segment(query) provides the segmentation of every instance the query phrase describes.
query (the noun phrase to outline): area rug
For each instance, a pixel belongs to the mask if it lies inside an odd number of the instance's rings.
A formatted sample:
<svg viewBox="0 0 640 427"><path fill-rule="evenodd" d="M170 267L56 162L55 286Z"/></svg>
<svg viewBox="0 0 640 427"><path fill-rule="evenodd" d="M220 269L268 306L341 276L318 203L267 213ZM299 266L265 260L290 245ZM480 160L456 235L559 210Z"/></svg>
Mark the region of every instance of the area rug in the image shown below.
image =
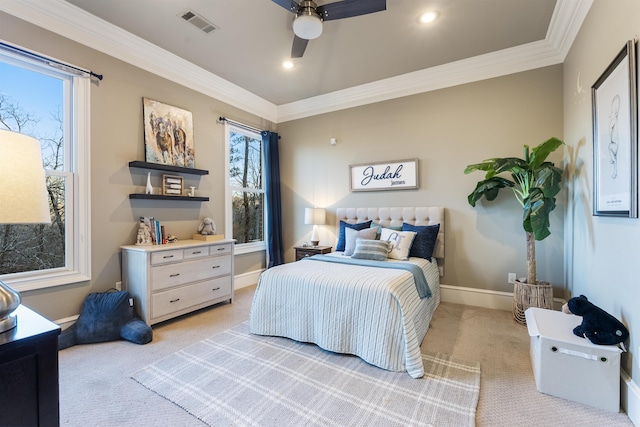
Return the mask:
<svg viewBox="0 0 640 427"><path fill-rule="evenodd" d="M390 372L368 364L358 357L327 352L314 345L284 338L259 336L248 333L248 323L244 322L211 338L201 341L158 361L134 374L132 378L147 388L177 405L210 426L462 426L474 426L480 383L480 364L455 360L444 354L433 353L423 354L426 375L421 379L413 379L405 372Z"/></svg>

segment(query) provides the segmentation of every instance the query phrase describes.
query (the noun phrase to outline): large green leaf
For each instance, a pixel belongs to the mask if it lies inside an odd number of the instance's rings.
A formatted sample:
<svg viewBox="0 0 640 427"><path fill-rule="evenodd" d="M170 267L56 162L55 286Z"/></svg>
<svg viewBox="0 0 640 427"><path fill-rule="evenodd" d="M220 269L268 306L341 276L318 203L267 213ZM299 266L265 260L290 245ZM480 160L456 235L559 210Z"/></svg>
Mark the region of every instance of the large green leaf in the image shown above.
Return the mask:
<svg viewBox="0 0 640 427"><path fill-rule="evenodd" d="M549 230L550 224L549 215L555 208L555 198L546 197L540 188L534 188L530 193L529 197L524 201L523 224L525 231L533 233L536 240L543 240L551 234Z"/></svg>
<svg viewBox="0 0 640 427"><path fill-rule="evenodd" d="M495 200L501 188L512 187L516 184L509 180L499 177L494 177L478 182L476 187L472 193L468 197L468 201L471 206L475 207L477 201L484 197L489 201Z"/></svg>
<svg viewBox="0 0 640 427"><path fill-rule="evenodd" d="M538 169L545 161L549 154L555 151L559 147L564 144L562 141L554 137L553 137L548 140L537 146L532 149L529 159L529 167L533 170Z"/></svg>
<svg viewBox="0 0 640 427"><path fill-rule="evenodd" d="M562 178L563 171L559 168L555 167L552 163L546 162L534 172L535 178L534 186L541 189L543 192L545 197L550 198L554 198L559 192L561 188L560 185Z"/></svg>

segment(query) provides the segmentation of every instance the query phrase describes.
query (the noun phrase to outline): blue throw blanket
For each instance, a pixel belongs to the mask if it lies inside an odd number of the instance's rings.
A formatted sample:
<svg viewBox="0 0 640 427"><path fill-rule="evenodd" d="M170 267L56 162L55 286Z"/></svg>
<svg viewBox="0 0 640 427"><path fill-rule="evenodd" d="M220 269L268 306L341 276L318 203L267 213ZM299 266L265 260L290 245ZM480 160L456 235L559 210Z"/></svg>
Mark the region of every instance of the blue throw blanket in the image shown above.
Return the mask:
<svg viewBox="0 0 640 427"><path fill-rule="evenodd" d="M423 271L419 266L410 263L381 261L358 259L347 257L343 257L324 255L315 255L311 257L303 258L303 260L311 260L329 262L348 264L381 268L391 268L405 270L410 272L413 274L416 288L421 299L432 297L432 294Z"/></svg>

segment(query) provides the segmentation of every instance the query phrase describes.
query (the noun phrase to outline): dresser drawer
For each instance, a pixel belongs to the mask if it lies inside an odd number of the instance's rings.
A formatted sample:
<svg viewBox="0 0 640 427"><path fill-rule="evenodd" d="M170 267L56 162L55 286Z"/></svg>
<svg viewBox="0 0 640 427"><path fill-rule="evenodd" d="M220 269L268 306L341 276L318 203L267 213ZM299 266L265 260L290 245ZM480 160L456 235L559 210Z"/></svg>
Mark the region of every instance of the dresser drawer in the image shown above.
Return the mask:
<svg viewBox="0 0 640 427"><path fill-rule="evenodd" d="M191 259L205 257L209 255L209 249L208 245L203 247L199 247L186 249L183 251L183 255L184 259Z"/></svg>
<svg viewBox="0 0 640 427"><path fill-rule="evenodd" d="M159 265L182 260L184 258L184 254L182 249L178 249L174 250L171 250L155 252L151 253L151 265Z"/></svg>
<svg viewBox="0 0 640 427"><path fill-rule="evenodd" d="M231 296L231 277L227 276L177 288L155 293L151 295L151 317L156 318L194 306L227 295Z"/></svg>
<svg viewBox="0 0 640 427"><path fill-rule="evenodd" d="M226 243L228 244L214 245L209 247L209 254L212 255L224 255L231 254L233 248L232 243Z"/></svg>
<svg viewBox="0 0 640 427"><path fill-rule="evenodd" d="M151 290L156 291L192 282L230 274L231 270L232 260L230 256L222 257L211 257L189 261L185 261L181 263L171 264L156 266L151 268Z"/></svg>

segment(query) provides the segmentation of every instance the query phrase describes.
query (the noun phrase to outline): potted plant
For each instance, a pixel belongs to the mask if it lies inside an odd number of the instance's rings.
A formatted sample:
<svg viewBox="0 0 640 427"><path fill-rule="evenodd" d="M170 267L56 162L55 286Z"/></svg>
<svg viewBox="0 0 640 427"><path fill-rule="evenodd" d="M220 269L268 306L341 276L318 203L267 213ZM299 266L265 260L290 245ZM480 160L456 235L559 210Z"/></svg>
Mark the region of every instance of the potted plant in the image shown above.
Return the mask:
<svg viewBox="0 0 640 427"><path fill-rule="evenodd" d="M516 279L514 286L514 300L513 307L514 317L520 324L525 324L524 311L530 307L553 308L553 289L549 283L536 280L535 240L541 241L550 235L550 214L556 206L555 199L560 190L563 170L546 161L547 157L564 143L556 138L551 138L530 150L528 145L524 145L524 158L492 158L477 164L468 165L465 170L465 174L477 171L486 171L484 179L478 182L474 190L468 197L469 204L474 207L477 201L484 197L489 201L494 200L502 188L510 188L523 209L523 227L526 235L527 253L527 274L526 283ZM511 180L501 175L501 174L510 174Z"/></svg>

